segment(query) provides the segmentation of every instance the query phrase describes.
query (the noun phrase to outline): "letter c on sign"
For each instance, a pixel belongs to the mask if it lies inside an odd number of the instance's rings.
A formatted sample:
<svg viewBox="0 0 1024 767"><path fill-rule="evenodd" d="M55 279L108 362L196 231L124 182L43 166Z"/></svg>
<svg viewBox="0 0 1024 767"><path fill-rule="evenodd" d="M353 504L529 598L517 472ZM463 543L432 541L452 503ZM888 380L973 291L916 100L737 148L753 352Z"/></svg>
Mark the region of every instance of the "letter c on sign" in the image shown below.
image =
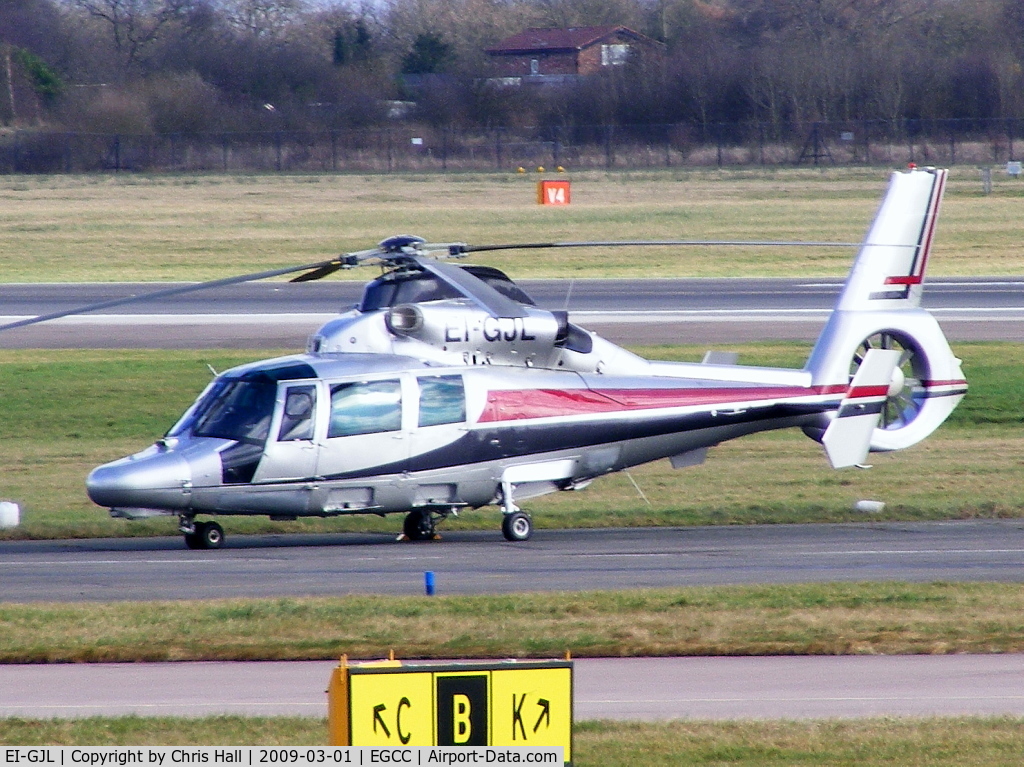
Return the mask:
<svg viewBox="0 0 1024 767"><path fill-rule="evenodd" d="M403 707L411 708L411 703L407 697L403 697L398 704L396 715L396 729L401 743L404 745L408 744L411 738L411 733L407 733L403 732L401 721Z"/></svg>

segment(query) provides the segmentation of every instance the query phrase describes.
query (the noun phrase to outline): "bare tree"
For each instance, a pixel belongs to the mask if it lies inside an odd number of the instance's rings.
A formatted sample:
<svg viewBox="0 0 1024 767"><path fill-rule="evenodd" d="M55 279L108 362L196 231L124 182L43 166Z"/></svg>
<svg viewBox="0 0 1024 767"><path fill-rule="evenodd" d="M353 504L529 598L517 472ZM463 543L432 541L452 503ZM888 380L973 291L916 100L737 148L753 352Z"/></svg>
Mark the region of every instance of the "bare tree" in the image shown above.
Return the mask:
<svg viewBox="0 0 1024 767"><path fill-rule="evenodd" d="M235 27L257 38L277 37L283 34L286 29L298 20L306 7L304 0L227 0L223 5L227 20Z"/></svg>
<svg viewBox="0 0 1024 767"><path fill-rule="evenodd" d="M107 25L124 75L129 75L137 69L146 50L153 45L173 22L184 18L193 0L70 0L71 4L85 13L90 17Z"/></svg>

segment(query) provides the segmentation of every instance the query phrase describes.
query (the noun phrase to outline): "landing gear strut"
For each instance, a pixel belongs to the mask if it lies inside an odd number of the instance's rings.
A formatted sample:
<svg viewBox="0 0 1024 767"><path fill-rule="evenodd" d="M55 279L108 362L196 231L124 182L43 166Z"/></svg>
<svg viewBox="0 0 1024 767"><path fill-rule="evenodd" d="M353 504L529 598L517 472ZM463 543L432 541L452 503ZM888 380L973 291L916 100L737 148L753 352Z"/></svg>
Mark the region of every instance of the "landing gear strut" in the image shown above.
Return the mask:
<svg viewBox="0 0 1024 767"><path fill-rule="evenodd" d="M502 534L507 541L514 542L528 541L532 534L532 520L529 514L523 511L513 502L513 484L506 479L502 480Z"/></svg>
<svg viewBox="0 0 1024 767"><path fill-rule="evenodd" d="M190 549L218 549L223 546L224 538L223 528L217 522L197 522L192 518L182 517L179 528L184 535L185 544Z"/></svg>

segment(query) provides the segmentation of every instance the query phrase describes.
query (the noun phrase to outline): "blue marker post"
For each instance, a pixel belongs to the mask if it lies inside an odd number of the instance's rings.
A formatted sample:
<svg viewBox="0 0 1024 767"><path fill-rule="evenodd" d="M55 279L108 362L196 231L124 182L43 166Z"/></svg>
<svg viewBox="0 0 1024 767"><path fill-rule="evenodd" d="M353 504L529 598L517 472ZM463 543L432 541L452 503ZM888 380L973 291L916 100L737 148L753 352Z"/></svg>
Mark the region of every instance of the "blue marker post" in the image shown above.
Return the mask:
<svg viewBox="0 0 1024 767"><path fill-rule="evenodd" d="M425 592L427 596L433 596L435 593L435 575L433 571L426 571L424 574Z"/></svg>

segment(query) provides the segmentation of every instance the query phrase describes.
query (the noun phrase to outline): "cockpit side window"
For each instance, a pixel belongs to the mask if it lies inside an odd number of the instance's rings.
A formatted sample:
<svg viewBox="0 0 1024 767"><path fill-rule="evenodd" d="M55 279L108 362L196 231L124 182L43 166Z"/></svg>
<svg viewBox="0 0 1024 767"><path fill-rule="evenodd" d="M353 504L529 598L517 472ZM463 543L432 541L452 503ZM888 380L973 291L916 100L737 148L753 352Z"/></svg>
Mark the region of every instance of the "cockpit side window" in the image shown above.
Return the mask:
<svg viewBox="0 0 1024 767"><path fill-rule="evenodd" d="M402 402L400 381L396 380L341 383L331 385L331 415L328 437L339 437L401 430Z"/></svg>
<svg viewBox="0 0 1024 767"><path fill-rule="evenodd" d="M266 441L274 408L277 384L270 380L230 380L221 388L216 389L207 396L194 413L194 423L193 434L198 437L211 437L241 441L260 445Z"/></svg>
<svg viewBox="0 0 1024 767"><path fill-rule="evenodd" d="M278 441L291 441L312 440L314 435L316 392L315 385L288 386L285 395L285 399L281 422L277 437Z"/></svg>
<svg viewBox="0 0 1024 767"><path fill-rule="evenodd" d="M418 426L423 427L462 422L466 420L466 411L464 387L462 376L458 375L422 377L418 379L419 389L419 411Z"/></svg>

